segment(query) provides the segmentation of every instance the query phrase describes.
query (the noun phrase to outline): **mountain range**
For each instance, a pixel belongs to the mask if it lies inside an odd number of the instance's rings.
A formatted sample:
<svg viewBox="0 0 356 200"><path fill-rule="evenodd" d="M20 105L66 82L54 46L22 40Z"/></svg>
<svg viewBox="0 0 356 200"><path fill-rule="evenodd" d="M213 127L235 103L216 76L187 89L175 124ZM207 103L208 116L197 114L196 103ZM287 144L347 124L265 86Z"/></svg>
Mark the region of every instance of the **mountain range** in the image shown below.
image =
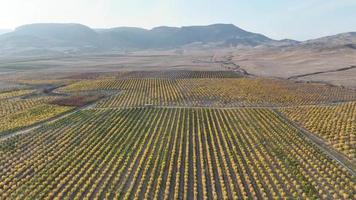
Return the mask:
<svg viewBox="0 0 356 200"><path fill-rule="evenodd" d="M66 54L123 50L158 49L163 49L180 48L193 45L203 47L229 47L244 46L253 47L266 46L281 47L285 48L299 46L309 48L317 48L341 46L349 48L355 48L356 40L356 33L346 33L303 42L288 39L284 40L274 40L261 34L249 32L231 24L216 24L205 26L168 27L164 26L154 28L150 30L132 27L122 27L107 29L93 29L84 25L78 24L31 24L18 27L13 31L0 35L0 53L4 55L40 55L55 54L59 53Z"/></svg>
<svg viewBox="0 0 356 200"><path fill-rule="evenodd" d="M10 32L11 32L11 30L5 29L0 29L0 35L3 34Z"/></svg>

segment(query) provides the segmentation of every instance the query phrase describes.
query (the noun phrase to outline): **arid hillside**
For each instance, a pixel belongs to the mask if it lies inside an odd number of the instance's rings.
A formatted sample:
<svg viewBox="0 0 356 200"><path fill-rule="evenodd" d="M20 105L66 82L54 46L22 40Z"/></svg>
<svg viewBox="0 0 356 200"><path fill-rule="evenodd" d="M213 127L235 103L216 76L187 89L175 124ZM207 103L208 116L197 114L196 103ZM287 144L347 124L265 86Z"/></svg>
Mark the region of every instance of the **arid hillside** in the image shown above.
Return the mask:
<svg viewBox="0 0 356 200"><path fill-rule="evenodd" d="M311 48L295 47L296 48L284 49L269 48L251 49L235 50L231 53L233 62L245 69L248 73L253 74L258 76L275 77L290 79L309 81L318 81L339 85L356 88L356 69L352 66L356 66L356 50L348 47L340 47L332 49L325 49L323 50Z"/></svg>

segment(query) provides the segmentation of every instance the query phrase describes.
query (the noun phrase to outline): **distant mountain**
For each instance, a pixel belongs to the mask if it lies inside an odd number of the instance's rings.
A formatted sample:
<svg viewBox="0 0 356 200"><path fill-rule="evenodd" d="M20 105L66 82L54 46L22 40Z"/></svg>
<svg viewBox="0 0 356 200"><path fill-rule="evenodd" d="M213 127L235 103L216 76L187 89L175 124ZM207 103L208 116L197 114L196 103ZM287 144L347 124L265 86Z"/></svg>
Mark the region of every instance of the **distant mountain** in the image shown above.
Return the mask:
<svg viewBox="0 0 356 200"><path fill-rule="evenodd" d="M11 30L5 29L0 29L0 35L10 32L11 32Z"/></svg>
<svg viewBox="0 0 356 200"><path fill-rule="evenodd" d="M294 40L288 39L282 39L284 40L280 40L273 42L272 42L267 45L271 46L274 46L282 48L285 47L290 47L298 45L302 43L302 42Z"/></svg>
<svg viewBox="0 0 356 200"><path fill-rule="evenodd" d="M348 33L302 42L287 39L278 41L269 38L263 35L246 31L231 24L216 24L205 26L168 27L164 26L154 28L150 30L132 27L122 27L107 29L92 29L86 26L79 24L32 24L19 27L12 32L7 33L0 35L0 55L4 56L9 55L38 55L69 54L92 52L119 50L156 49L167 49L194 45L194 47L207 46L212 48L217 47L246 46L252 47L261 46L271 46L280 48L300 46L305 47L312 47L336 45L346 45L345 47L353 48L355 43L355 33Z"/></svg>
<svg viewBox="0 0 356 200"><path fill-rule="evenodd" d="M255 46L272 41L273 40L267 37L259 34L248 32L237 27L231 24L213 24L215 25L203 26L191 26L179 28L169 27L160 27L152 29L151 34L159 36L157 37L158 43L162 38L166 45L167 44L170 46L177 46L184 45L197 42L206 43L221 43L227 45L244 45Z"/></svg>
<svg viewBox="0 0 356 200"><path fill-rule="evenodd" d="M311 48L323 49L327 49L334 48L332 49L339 48L349 48L356 49L356 32L349 32L347 33L343 33L331 36L324 37L316 39L306 41L300 44L301 46Z"/></svg>
<svg viewBox="0 0 356 200"><path fill-rule="evenodd" d="M90 28L83 25L77 24L33 24L29 25L26 25L19 27L12 32L0 36L0 43L4 48L4 46L9 48L14 47L39 47L43 48L56 47L78 47L95 46L98 38L98 34Z"/></svg>
<svg viewBox="0 0 356 200"><path fill-rule="evenodd" d="M107 51L120 49L124 50L128 49L167 48L172 48L179 47L193 43L204 44L212 44L220 46L236 46L240 45L251 46L256 46L275 41L263 35L249 32L241 29L231 24L217 24L206 26L188 26L179 28L175 27L157 27L150 30L140 28L128 27L122 27L107 29L98 29L94 30L86 26L79 24L32 24L19 27L14 31L0 36L0 52L7 53L15 52L16 53L25 51L26 53L37 52L44 52L47 50L52 53L57 51L60 52L77 52L101 50L107 50Z"/></svg>
<svg viewBox="0 0 356 200"><path fill-rule="evenodd" d="M102 43L106 48L113 49L117 49L138 48L147 48L151 46L150 43L152 43L152 38L148 30L140 28L130 27L117 27L119 28L104 29L100 31L98 31L99 36L100 34L100 39Z"/></svg>
<svg viewBox="0 0 356 200"><path fill-rule="evenodd" d="M190 26L178 28L176 27L165 27L167 26L158 27L148 30L139 28L127 27L122 27L98 31L103 41L112 47L123 48L172 48L194 43L220 43L223 45L244 45L255 46L272 41L272 40L262 35L245 31L231 24L213 24L215 25L203 26Z"/></svg>

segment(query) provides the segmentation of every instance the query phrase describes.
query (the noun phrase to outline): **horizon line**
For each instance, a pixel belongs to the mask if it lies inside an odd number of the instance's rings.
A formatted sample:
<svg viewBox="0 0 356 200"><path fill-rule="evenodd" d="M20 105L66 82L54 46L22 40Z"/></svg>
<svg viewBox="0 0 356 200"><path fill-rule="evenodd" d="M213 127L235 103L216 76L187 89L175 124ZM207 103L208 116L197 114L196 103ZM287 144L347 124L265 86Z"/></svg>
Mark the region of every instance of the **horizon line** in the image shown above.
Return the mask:
<svg viewBox="0 0 356 200"><path fill-rule="evenodd" d="M351 31L341 32L335 34L331 34L329 35L323 34L319 37L315 37L303 40L294 39L290 38L276 39L265 34L260 32L256 32L250 31L240 27L233 23L228 23L218 22L206 24L186 25L171 26L167 25L160 25L149 27L142 26L138 26L132 25L134 26L124 25L113 26L101 27L94 27L87 25L83 23L73 22L35 22L37 23L32 23L24 24L17 26L14 28L1 28L0 26L0 30L9 31L6 33L10 33L15 31L20 27L29 25L44 24L71 24L82 25L87 27L93 30L101 30L99 29L107 30L117 28L138 28L148 30L152 30L156 28L165 27L170 28L174 28L195 27L203 26L222 25L232 25L238 28L248 32L254 33L261 34L265 36L274 40L293 40L301 42L306 41L317 39L325 37L339 35L339 34L352 33L356 32L356 30Z"/></svg>

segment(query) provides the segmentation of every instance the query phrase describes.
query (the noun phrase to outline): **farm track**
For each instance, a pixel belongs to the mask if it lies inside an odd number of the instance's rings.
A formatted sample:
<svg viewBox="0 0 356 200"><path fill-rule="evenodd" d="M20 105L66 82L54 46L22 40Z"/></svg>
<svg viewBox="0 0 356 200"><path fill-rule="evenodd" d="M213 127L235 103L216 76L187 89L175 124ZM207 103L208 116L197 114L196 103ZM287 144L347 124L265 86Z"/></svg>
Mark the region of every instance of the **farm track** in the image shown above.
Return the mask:
<svg viewBox="0 0 356 200"><path fill-rule="evenodd" d="M120 109L139 108L147 107L152 108L207 108L224 109L228 110L233 109L243 109L241 108L250 109L264 109L262 108L269 109L275 109L290 108L294 108L318 106L335 106L356 101L356 99L354 100L346 101L342 101L330 103L309 104L304 105L300 105L272 106L230 106L232 107L226 106L227 107L215 106L208 105L200 106L180 106L160 105L156 105L136 106L121 106L101 107L95 107L95 104L90 107L91 109L102 110Z"/></svg>
<svg viewBox="0 0 356 200"><path fill-rule="evenodd" d="M327 146L326 141L319 137L314 134L297 123L291 120L277 109L273 109L277 114L287 122L292 125L300 131L308 140L314 144L331 158L346 168L355 176L356 176L356 165L346 157L332 148L328 145Z"/></svg>
<svg viewBox="0 0 356 200"><path fill-rule="evenodd" d="M75 108L73 109L56 116L51 118L34 124L15 131L6 133L2 136L0 136L0 142L4 141L15 136L25 134L30 132L44 125L52 123L65 118L75 113L79 112L83 110L94 108L97 102L93 102L93 103L81 107Z"/></svg>
<svg viewBox="0 0 356 200"><path fill-rule="evenodd" d="M57 121L64 118L77 112L82 109L76 109L69 111L41 122L35 123L35 124L28 127L26 127L20 130L14 131L16 132L11 132L0 137L0 142L4 141L15 136L28 133L46 124L49 124Z"/></svg>
<svg viewBox="0 0 356 200"><path fill-rule="evenodd" d="M354 69L356 68L356 66L348 66L350 67L345 67L337 69L332 70L320 71L311 73L303 74L292 76L287 78L288 80L292 79L296 79L309 76L318 75L318 74L331 73L345 71L349 70Z"/></svg>

